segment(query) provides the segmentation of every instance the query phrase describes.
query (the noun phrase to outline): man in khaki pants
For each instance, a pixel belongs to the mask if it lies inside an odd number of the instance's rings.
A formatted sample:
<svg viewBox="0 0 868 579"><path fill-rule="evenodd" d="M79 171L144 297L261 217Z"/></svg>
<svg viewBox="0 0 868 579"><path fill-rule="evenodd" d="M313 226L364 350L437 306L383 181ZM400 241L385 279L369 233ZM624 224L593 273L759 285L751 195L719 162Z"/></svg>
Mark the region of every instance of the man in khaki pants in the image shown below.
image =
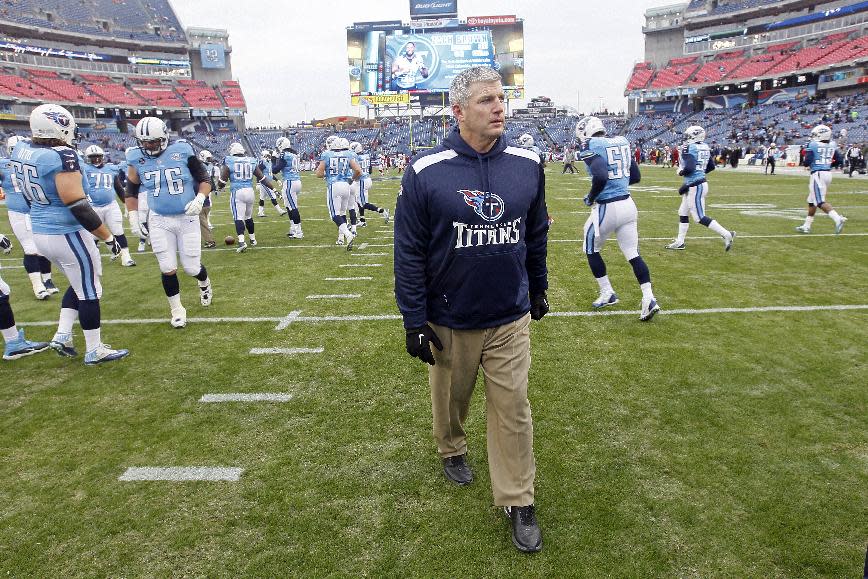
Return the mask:
<svg viewBox="0 0 868 579"><path fill-rule="evenodd" d="M543 546L535 514L534 493L535 468L531 411L527 395L530 358L529 319L539 320L548 312L546 254L548 224L543 173L539 156L525 149L508 146L504 138L504 94L499 74L489 67L475 67L458 74L450 88L450 104L459 126L441 144L413 160L404 175L396 206L395 229L395 298L403 316L408 353L430 364L429 377L432 398L433 430L447 479L460 486L471 483L474 475L466 461L467 445L464 425L478 372L481 365L486 389L488 460L495 505L503 507L511 522L513 544L523 552L536 552Z"/></svg>

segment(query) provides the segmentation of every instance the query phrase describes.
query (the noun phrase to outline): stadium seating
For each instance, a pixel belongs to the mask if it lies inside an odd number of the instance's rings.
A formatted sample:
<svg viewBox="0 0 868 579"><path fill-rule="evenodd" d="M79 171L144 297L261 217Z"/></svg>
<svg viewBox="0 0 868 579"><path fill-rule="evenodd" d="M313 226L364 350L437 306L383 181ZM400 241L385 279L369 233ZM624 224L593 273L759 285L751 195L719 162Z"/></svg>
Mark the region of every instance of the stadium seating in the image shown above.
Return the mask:
<svg viewBox="0 0 868 579"><path fill-rule="evenodd" d="M739 65L728 74L726 78L731 80L740 79L748 79L761 77L769 70L790 57L790 54L763 54L744 60L742 60Z"/></svg>
<svg viewBox="0 0 868 579"><path fill-rule="evenodd" d="M0 14L0 19L24 25L90 35L130 40L186 43L182 26L167 0L79 0L75 1L7 0L13 6Z"/></svg>
<svg viewBox="0 0 868 579"><path fill-rule="evenodd" d="M687 84L688 79L700 68L700 64L686 64L688 65L669 66L659 71L651 82L650 88L665 88L681 86Z"/></svg>
<svg viewBox="0 0 868 579"><path fill-rule="evenodd" d="M220 109L224 106L217 93L214 88L207 86L204 82L200 85L191 85L185 83L177 88L177 92L188 106L199 109ZM200 81L190 81L193 82L202 82Z"/></svg>
<svg viewBox="0 0 868 579"><path fill-rule="evenodd" d="M654 68L650 63L644 62L635 65L629 81L627 85L627 90L636 90L646 88L654 73Z"/></svg>
<svg viewBox="0 0 868 579"><path fill-rule="evenodd" d="M738 67L744 62L744 58L734 58L726 60L713 60L705 63L697 72L689 84L701 84L718 82L727 77L727 75Z"/></svg>

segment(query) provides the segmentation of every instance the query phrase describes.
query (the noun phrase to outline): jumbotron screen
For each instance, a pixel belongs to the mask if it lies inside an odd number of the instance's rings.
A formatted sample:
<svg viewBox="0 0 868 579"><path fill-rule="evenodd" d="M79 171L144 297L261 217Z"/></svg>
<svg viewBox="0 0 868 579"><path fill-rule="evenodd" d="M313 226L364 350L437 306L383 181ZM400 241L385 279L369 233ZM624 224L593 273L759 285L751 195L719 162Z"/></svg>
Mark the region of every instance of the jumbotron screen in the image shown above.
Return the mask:
<svg viewBox="0 0 868 579"><path fill-rule="evenodd" d="M499 71L508 98L523 98L524 84L524 57L523 22L512 17L476 17L468 22L507 22L503 24L470 26L466 24L440 28L418 28L397 22L361 23L347 29L350 85L351 96L414 93L419 94L447 92L454 77L467 68L483 65L490 66Z"/></svg>

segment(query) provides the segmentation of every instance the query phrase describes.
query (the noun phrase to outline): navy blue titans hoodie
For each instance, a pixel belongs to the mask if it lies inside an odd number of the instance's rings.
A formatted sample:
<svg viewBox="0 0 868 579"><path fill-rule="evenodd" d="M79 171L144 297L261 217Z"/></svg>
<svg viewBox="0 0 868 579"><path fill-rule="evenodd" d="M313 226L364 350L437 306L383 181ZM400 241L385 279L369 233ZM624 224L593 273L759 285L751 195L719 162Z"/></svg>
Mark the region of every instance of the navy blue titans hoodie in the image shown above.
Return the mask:
<svg viewBox="0 0 868 579"><path fill-rule="evenodd" d="M407 329L420 327L428 322L456 329L477 329L494 327L519 319L530 310L529 294L547 290L546 248L548 227L544 175L538 156L531 151L507 145L501 136L489 152L480 155L464 141L456 127L440 146L414 158L404 175L395 210L394 272L396 301Z"/></svg>

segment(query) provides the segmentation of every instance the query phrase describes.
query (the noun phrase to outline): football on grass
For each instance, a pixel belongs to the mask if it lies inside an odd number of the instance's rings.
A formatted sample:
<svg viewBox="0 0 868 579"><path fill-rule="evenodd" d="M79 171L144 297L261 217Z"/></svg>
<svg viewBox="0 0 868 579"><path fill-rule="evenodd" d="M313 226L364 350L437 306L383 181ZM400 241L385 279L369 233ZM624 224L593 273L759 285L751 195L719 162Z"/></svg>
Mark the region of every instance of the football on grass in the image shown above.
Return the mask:
<svg viewBox="0 0 868 579"><path fill-rule="evenodd" d="M233 245L236 241L235 237L231 236L227 236L224 240L226 245Z"/></svg>

